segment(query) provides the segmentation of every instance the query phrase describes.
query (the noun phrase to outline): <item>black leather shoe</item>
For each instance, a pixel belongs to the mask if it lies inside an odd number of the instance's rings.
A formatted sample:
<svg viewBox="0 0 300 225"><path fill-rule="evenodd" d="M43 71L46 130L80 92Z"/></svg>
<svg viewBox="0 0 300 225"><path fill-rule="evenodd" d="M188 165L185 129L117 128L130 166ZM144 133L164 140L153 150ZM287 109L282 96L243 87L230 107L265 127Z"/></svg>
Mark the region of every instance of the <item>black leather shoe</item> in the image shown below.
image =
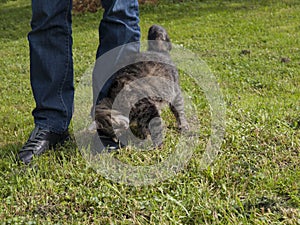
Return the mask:
<svg viewBox="0 0 300 225"><path fill-rule="evenodd" d="M19 160L26 164L30 163L34 156L37 156L52 148L54 148L59 144L63 144L70 136L67 130L64 133L60 134L55 133L48 130L42 129L41 128L37 126L32 132L28 140L19 152Z"/></svg>
<svg viewBox="0 0 300 225"><path fill-rule="evenodd" d="M104 153L108 153L117 150L126 146L121 143L121 142L113 140L112 138L105 135L98 131L96 132L98 133L94 134L93 140L91 145L91 149L90 149L92 154Z"/></svg>

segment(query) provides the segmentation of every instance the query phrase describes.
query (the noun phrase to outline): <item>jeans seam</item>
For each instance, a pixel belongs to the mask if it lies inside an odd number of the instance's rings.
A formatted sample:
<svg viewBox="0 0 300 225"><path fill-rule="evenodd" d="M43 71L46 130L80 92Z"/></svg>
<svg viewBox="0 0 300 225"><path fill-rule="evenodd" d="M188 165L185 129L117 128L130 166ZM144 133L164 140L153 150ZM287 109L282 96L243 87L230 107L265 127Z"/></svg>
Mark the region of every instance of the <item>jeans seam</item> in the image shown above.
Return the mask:
<svg viewBox="0 0 300 225"><path fill-rule="evenodd" d="M70 7L70 2L72 1L67 0L68 2L67 11L66 9L65 18L65 24L67 31L66 39L65 43L66 53L66 70L65 70L63 79L60 85L60 87L58 91L58 96L60 99L62 105L66 114L66 117L69 118L68 111L67 107L65 103L62 95L63 89L64 86L69 72L70 70L69 65L70 67L70 59L69 54L70 56L70 52L69 47L70 49L69 39L71 34L70 33L70 28L69 28L67 20L68 20L68 14ZM66 130L67 128L67 123L69 123L65 120L64 122L63 129Z"/></svg>

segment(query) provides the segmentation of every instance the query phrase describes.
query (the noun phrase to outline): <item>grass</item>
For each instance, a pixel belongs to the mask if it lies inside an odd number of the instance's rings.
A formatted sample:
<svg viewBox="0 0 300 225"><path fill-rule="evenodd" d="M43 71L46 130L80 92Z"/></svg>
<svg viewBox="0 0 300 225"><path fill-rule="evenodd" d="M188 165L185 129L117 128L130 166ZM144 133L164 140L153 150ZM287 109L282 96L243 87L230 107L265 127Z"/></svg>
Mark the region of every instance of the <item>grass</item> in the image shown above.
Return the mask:
<svg viewBox="0 0 300 225"><path fill-rule="evenodd" d="M210 114L208 105L200 89L183 75L181 84L184 91L191 95L194 103L198 105L199 117L201 124L200 144L185 169L172 178L150 186L131 186L115 183L106 179L87 165L75 145L71 143L54 152L50 152L36 159L32 167L19 166L15 161L15 156L33 128L33 121L31 114L34 104L29 81L29 55L26 35L30 28L30 2L25 0L0 1L0 45L0 78L0 108L0 156L0 220L2 224L300 224L300 156L300 115L300 25L300 3L296 0L277 1L273 0L256 1L252 0L204 1L189 0L181 2L162 0L157 6L143 5L140 10L141 20L142 38L145 39L148 27L153 24L161 24L168 30L174 43L183 46L199 55L208 65L216 77L223 93L227 108L226 117L226 132L220 154L211 166L202 171L200 159L209 135ZM84 71L93 64L98 41L98 22L102 15L101 11L94 14L75 15L73 19L75 76L77 85ZM122 151L115 155L124 162L140 165L161 161L169 154L170 150L166 147L161 151L138 153L130 149ZM172 146L172 136L168 133L166 146ZM290 58L289 63L281 62L282 58ZM248 50L244 55L241 50Z"/></svg>

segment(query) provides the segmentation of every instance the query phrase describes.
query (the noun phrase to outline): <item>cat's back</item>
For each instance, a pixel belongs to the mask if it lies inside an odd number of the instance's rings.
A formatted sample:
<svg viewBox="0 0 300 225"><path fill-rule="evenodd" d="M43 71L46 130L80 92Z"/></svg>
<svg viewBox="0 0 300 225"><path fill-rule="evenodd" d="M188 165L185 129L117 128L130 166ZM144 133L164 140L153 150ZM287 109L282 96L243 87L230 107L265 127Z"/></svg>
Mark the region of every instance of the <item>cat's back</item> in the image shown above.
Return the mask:
<svg viewBox="0 0 300 225"><path fill-rule="evenodd" d="M148 81L155 80L155 77L157 77L171 81L173 81L169 83L178 83L178 72L176 67L171 60L169 55L161 53L155 52L143 52L131 56L126 59L129 64L125 66L118 71L116 73L109 92L111 97L115 96L118 93L127 85L131 83L140 79L139 85L143 80ZM147 87L155 85L151 82L147 82L142 85L144 87L136 87L140 89L142 88L147 89ZM154 80L149 78L154 77Z"/></svg>

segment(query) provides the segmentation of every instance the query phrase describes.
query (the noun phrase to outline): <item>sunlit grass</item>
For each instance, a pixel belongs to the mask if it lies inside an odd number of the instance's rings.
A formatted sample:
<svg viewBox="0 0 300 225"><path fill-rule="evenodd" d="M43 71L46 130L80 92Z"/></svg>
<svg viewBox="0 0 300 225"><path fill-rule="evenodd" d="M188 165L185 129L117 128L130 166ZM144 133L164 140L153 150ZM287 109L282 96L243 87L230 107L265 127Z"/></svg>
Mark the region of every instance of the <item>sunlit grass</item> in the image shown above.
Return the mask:
<svg viewBox="0 0 300 225"><path fill-rule="evenodd" d="M199 145L190 161L178 175L151 186L134 187L115 183L105 178L88 166L73 142L55 151L51 151L34 160L32 168L15 163L15 156L33 128L33 120L30 112L34 107L34 102L30 88L29 73L29 55L26 35L30 28L30 0L0 1L0 78L0 119L1 123L0 134L1 157L0 162L0 221L4 224L300 224L300 160L299 156L300 142L300 74L300 13L300 2L295 0L274 1L244 1L240 0L226 1L171 1L163 0L157 5L143 5L140 10L142 38L146 38L147 29L153 24L161 24L167 29L173 42L194 52L206 62L217 79L226 103L226 132L220 154L211 166L202 171L200 160L210 134L210 108L205 96L192 80L181 70L181 87L197 106L198 117L201 124L199 135ZM75 78L77 86L82 74L93 65L98 41L98 22L102 15L102 10L94 14L89 13L73 16ZM165 123L170 128L167 134L165 147L161 150L155 150L148 152L138 152L133 148L124 149L114 155L119 159L133 165L151 165L156 162L161 162L173 151L172 147L176 141L172 128L174 124L170 120ZM164 116L173 119L166 111ZM282 58L288 58L287 62L282 62Z"/></svg>

